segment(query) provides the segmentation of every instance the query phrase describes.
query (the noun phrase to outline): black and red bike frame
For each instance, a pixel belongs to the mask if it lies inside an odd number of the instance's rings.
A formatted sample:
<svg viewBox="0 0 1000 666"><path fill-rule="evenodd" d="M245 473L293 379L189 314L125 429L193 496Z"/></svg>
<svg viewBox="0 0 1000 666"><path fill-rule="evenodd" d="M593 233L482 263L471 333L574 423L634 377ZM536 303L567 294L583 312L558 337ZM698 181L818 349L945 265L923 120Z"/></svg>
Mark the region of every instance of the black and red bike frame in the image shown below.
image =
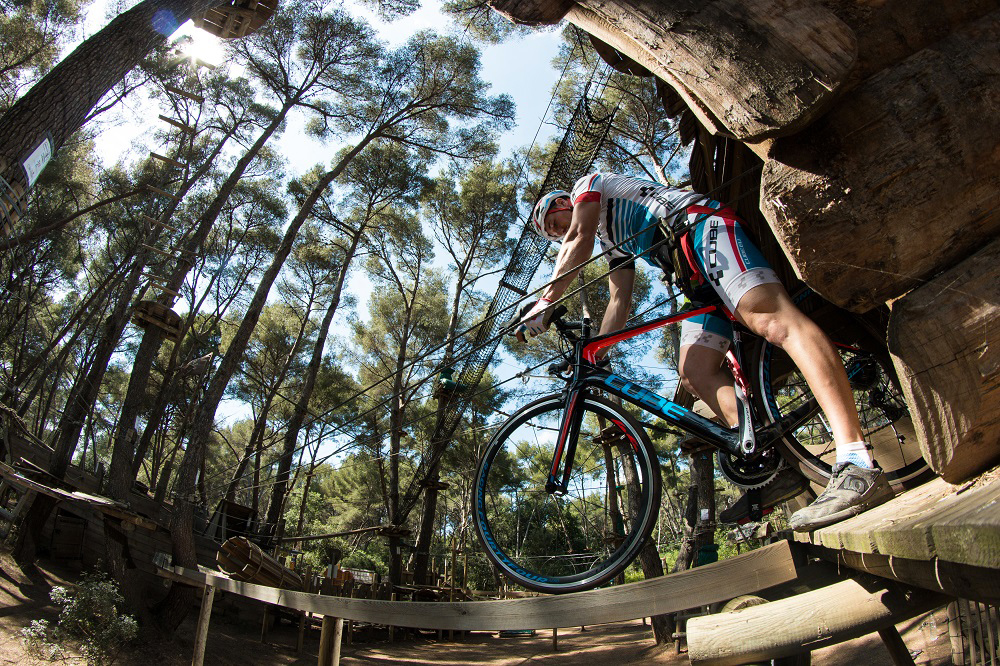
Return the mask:
<svg viewBox="0 0 1000 666"><path fill-rule="evenodd" d="M617 332L590 337L590 323L586 319L582 324L568 325L556 316L552 322L573 345L568 368L572 373L564 390L565 396L563 415L546 489L550 493L564 494L567 490L583 413L577 406L583 393L594 387L632 403L716 447L741 458L753 454L755 447L755 424L760 423L748 397L750 389L742 371L741 335L745 331L721 304L687 309L675 314L625 328ZM701 314L716 314L732 321L734 330L733 343L727 355L727 364L734 377L739 405L740 424L736 429L727 428L651 391L597 365L597 355L601 350L628 339ZM574 334L577 329L581 331L580 337Z"/></svg>

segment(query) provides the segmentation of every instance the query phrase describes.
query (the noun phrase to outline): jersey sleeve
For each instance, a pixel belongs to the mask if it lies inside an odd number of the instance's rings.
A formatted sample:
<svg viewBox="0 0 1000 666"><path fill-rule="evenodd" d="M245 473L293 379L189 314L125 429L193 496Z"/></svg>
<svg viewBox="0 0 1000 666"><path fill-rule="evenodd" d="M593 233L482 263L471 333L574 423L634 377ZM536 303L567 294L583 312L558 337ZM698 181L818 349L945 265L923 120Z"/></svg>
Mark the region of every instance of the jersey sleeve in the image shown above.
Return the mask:
<svg viewBox="0 0 1000 666"><path fill-rule="evenodd" d="M601 173L594 173L585 176L579 179L574 186L571 192L571 200L574 204L593 201L601 201L603 194L603 178Z"/></svg>

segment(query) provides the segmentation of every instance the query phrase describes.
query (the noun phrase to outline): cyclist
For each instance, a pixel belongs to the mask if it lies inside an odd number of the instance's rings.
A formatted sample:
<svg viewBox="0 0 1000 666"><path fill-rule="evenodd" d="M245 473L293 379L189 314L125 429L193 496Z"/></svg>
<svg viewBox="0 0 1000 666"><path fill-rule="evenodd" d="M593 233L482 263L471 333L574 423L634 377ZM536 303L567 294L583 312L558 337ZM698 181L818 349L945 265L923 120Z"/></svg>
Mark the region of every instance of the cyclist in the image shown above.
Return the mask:
<svg viewBox="0 0 1000 666"><path fill-rule="evenodd" d="M608 253L610 298L600 329L602 334L623 328L630 312L635 275L634 259L641 258L656 267L671 269L664 233L656 222L662 219L674 229L693 224L680 242L695 280L714 290L740 323L785 351L798 366L830 423L836 445L836 461L827 487L814 502L792 515L789 523L797 531L812 530L842 520L890 499L894 495L881 469L875 465L863 434L844 365L829 340L814 322L798 310L773 271L743 231L733 211L718 202L689 191L664 186L651 181L610 173L592 173L578 180L571 193L559 190L545 194L535 205L529 223L542 238L561 243L551 284L537 301L523 306L516 337L535 336L547 330L551 305L560 298L578 272L579 265L591 257L596 239ZM706 315L682 321L678 372L683 386L703 401L731 427L739 422L732 375L722 366L733 334L729 322L718 316ZM789 498L802 489L800 484L778 499L770 498L771 505Z"/></svg>

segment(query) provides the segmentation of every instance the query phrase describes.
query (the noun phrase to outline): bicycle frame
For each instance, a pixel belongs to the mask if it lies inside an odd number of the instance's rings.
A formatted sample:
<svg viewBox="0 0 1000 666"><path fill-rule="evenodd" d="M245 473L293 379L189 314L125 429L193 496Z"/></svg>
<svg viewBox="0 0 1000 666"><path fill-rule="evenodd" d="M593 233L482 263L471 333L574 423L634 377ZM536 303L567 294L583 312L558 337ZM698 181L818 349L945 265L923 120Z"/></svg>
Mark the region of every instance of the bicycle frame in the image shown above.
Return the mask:
<svg viewBox="0 0 1000 666"><path fill-rule="evenodd" d="M701 314L719 313L733 321L732 315L721 305L711 305L705 307L693 308L645 323L634 325L613 333L589 337L589 323L584 321L582 339L573 340L572 377L567 385L564 411L546 489L550 493L566 493L583 412L574 408L581 393L592 386L619 397L717 447L742 458L755 450L754 424L758 422L748 395L749 388L741 369L742 359L741 332L735 326L733 342L727 358L734 376L739 407L739 425L735 430L724 427L649 390L615 374L596 366L596 355L600 350L631 338ZM560 479L560 467L564 470Z"/></svg>

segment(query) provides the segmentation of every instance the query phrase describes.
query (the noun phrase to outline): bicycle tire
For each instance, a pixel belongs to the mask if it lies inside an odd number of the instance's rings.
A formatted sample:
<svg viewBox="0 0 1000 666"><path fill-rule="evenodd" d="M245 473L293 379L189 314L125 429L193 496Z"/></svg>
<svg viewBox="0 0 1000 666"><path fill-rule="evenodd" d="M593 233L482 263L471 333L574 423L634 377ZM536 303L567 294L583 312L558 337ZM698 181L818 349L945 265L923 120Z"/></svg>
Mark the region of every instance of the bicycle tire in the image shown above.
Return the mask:
<svg viewBox="0 0 1000 666"><path fill-rule="evenodd" d="M621 407L597 395L581 395L584 412L568 491L563 497L546 492L545 485L563 410L563 395L553 394L532 402L513 414L491 438L477 470L473 493L473 519L480 542L488 558L509 579L528 589L552 594L580 591L600 586L621 573L635 559L655 525L659 509L661 482L659 465L653 448L642 426ZM603 422L605 439L596 439Z"/></svg>
<svg viewBox="0 0 1000 666"><path fill-rule="evenodd" d="M884 471L890 484L900 488L912 486L928 478L931 473L920 452L913 424L894 371L888 361L873 353L858 349L838 348L848 373L866 440L872 444L874 458ZM813 397L800 372L784 351L764 340L760 340L755 354L754 391L759 412L768 424L777 422L792 409ZM828 482L835 459L835 448L831 432L822 413L818 412L804 424L779 440L778 445L787 462L811 480L824 485Z"/></svg>

